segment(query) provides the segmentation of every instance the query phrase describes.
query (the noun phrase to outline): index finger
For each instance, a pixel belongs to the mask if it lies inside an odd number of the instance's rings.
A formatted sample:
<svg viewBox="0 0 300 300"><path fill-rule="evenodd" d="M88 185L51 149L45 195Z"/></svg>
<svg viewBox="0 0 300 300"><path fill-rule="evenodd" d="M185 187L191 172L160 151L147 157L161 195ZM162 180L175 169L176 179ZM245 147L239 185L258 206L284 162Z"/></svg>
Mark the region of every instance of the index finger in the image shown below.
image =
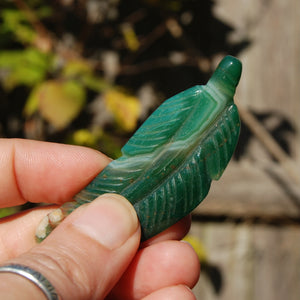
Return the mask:
<svg viewBox="0 0 300 300"><path fill-rule="evenodd" d="M70 201L73 196L83 188L110 162L110 159L103 154L95 150L84 147L28 140L14 139L0 139L0 207L6 207L24 204L27 202L60 204L67 201Z"/></svg>

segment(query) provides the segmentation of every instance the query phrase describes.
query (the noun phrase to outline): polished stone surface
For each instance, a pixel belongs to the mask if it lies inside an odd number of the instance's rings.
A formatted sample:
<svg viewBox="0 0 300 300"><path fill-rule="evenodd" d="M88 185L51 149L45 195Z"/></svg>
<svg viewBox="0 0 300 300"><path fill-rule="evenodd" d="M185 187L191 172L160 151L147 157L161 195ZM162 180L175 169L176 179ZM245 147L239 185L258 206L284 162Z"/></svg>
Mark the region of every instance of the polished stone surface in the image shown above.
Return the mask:
<svg viewBox="0 0 300 300"><path fill-rule="evenodd" d="M223 59L206 85L192 87L166 100L144 123L136 132L122 149L122 156L108 165L88 186L75 196L75 202L63 205L63 213L67 214L80 205L93 200L99 195L106 193L117 193L123 195L134 205L142 227L142 240L148 239L174 224L193 210L207 195L212 179L216 180L221 176L231 157L237 144L240 128L240 122L237 108L233 102L233 96L241 75L242 66L239 60L228 55Z"/></svg>

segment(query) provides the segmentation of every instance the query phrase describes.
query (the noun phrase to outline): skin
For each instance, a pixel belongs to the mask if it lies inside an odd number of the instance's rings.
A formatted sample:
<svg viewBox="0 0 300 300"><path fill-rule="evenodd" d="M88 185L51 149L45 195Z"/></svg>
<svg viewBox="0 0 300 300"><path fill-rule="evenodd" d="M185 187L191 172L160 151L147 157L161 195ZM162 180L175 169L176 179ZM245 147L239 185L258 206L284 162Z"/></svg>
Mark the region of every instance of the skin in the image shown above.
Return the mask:
<svg viewBox="0 0 300 300"><path fill-rule="evenodd" d="M111 161L108 157L96 151L83 147L15 139L0 139L0 208L23 204L27 202L53 204L50 206L37 208L0 220L0 263L4 264L13 262L29 266L43 274L54 286L62 299L144 299L148 300L163 299L196 299L191 290L198 280L200 271L199 261L193 249L186 243L180 241L188 231L190 226L190 216L185 218L164 232L140 245L140 228L134 209L128 201L119 195L104 195L90 204L81 206L65 219L41 244L37 245L34 238L35 229L42 218L59 205L69 200L100 172ZM10 273L0 273L0 299L43 299L43 294L35 285L20 276Z"/></svg>

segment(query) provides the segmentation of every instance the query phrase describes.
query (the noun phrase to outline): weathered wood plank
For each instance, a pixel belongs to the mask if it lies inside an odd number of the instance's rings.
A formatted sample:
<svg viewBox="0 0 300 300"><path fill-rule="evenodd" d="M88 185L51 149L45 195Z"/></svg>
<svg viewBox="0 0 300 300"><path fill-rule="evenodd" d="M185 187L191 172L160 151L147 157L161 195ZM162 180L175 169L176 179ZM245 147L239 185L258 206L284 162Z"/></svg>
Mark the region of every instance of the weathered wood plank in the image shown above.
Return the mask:
<svg viewBox="0 0 300 300"><path fill-rule="evenodd" d="M273 179L258 165L252 162L244 160L243 162L239 163L232 161L221 178L219 182L214 182L206 199L198 206L194 212L195 214L220 216L225 215L229 217L233 217L252 218L256 217L261 218L296 218L300 216L300 203L286 192L283 187L279 185L277 181ZM299 198L299 187L295 196Z"/></svg>
<svg viewBox="0 0 300 300"><path fill-rule="evenodd" d="M244 65L244 73L241 79L238 91L237 96L243 104L262 111L273 109L278 111L287 116L300 130L300 121L299 117L300 109L300 103L299 99L300 91L300 87L299 83L300 73L300 2L296 0L289 1L275 0L263 1L265 0L244 1L218 0L214 10L217 17L232 25L236 30L230 39L248 38L250 41L250 46L244 50L240 57Z"/></svg>
<svg viewBox="0 0 300 300"><path fill-rule="evenodd" d="M219 268L223 278L223 284L219 295L215 292L209 279L203 274L194 290L197 295L197 299L215 300L248 299L280 300L285 299L300 299L300 285L298 284L300 272L300 227L296 226L276 226L248 224L218 223L197 223L192 224L191 234L197 236L203 243L207 252L209 263Z"/></svg>

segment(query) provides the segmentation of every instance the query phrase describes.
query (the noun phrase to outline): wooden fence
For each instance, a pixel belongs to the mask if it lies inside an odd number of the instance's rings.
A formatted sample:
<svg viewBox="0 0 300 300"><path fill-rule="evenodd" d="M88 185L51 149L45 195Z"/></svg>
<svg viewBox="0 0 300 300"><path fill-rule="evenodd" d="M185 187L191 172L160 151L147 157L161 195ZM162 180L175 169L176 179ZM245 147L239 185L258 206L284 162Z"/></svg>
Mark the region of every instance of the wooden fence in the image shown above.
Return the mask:
<svg viewBox="0 0 300 300"><path fill-rule="evenodd" d="M300 123L300 0L250 0L242 1L220 0L215 3L214 12L218 18L236 28L229 38L233 41L246 38L250 41L249 45L240 53L239 57L243 63L243 73L236 97L241 110L245 110L253 119L250 123L242 116L244 123L242 127L241 143L238 148L238 161L232 161L221 180L213 184L210 194L196 210L191 233L203 243L207 253L209 267L205 265L199 282L195 289L198 299L213 300L222 299L226 300L238 299L242 300L259 299L269 300L300 299L300 172L300 145L299 141ZM282 159L274 159L274 144L269 144L264 137L259 137L254 127L258 124L270 135L283 152Z"/></svg>

